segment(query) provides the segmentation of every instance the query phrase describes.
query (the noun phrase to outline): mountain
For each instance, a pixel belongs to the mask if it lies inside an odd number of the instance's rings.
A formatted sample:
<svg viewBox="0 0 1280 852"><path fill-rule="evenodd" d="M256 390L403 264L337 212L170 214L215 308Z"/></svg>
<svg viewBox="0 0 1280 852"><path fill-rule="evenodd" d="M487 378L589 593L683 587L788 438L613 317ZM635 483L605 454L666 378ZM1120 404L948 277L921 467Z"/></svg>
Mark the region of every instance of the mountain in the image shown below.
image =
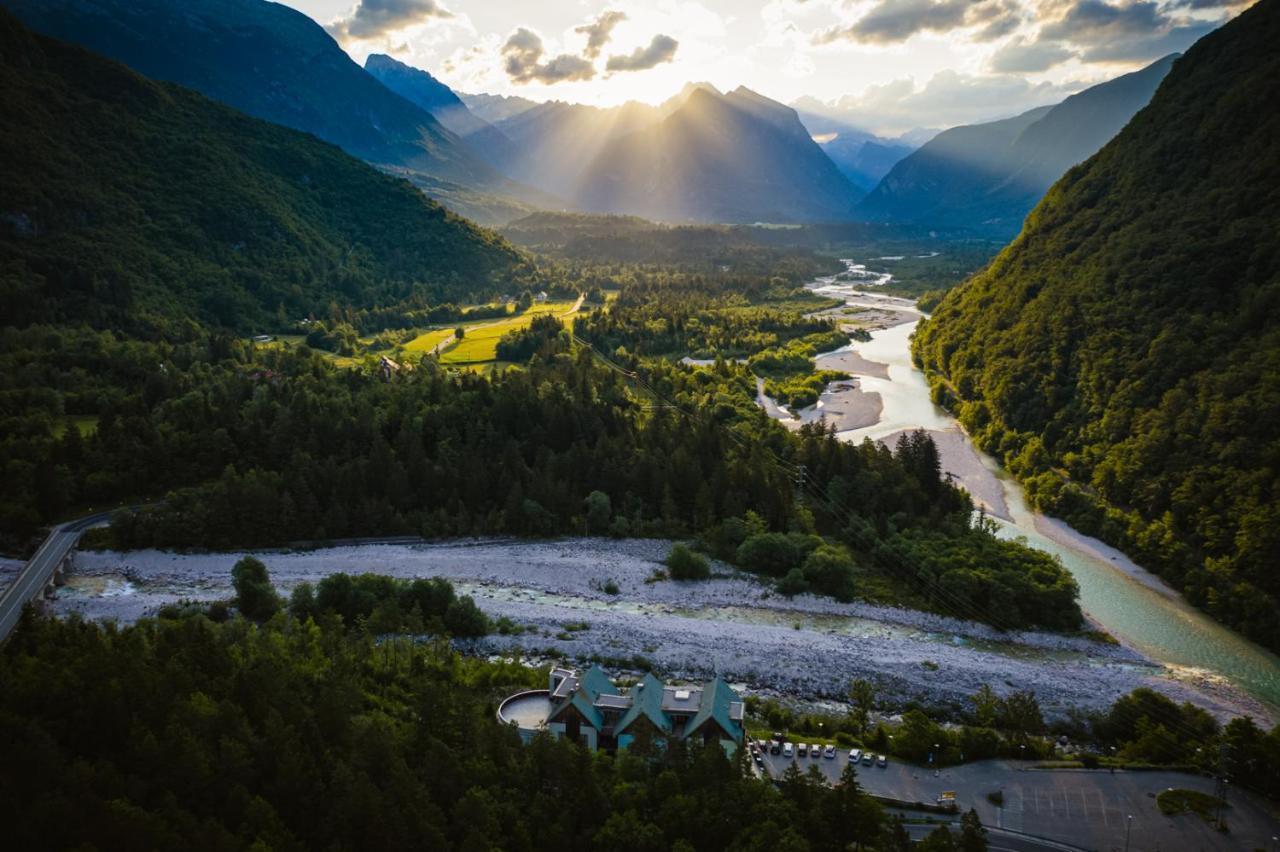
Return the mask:
<svg viewBox="0 0 1280 852"><path fill-rule="evenodd" d="M511 141L488 122L474 115L453 91L426 71L408 65L384 54L372 54L366 59L364 70L392 91L431 114L446 128L464 139L471 148L500 170L504 170L516 153Z"/></svg>
<svg viewBox="0 0 1280 852"><path fill-rule="evenodd" d="M951 292L916 334L915 354L932 376L936 391L983 446L1003 457L1038 506L1126 550L1218 618L1276 650L1280 645L1280 375L1280 100L1280 0L1263 0L1190 48L1173 66L1149 104L1095 156L1067 173L1032 212L1021 235L983 272Z"/></svg>
<svg viewBox="0 0 1280 852"><path fill-rule="evenodd" d="M492 223L506 222L542 207L559 207L563 203L511 180L424 109L397 95L354 63L327 32L308 17L284 5L260 0L0 0L33 30L83 46L124 63L150 78L178 83L249 114L310 133L372 163L412 178L421 189L463 214Z"/></svg>
<svg viewBox="0 0 1280 852"><path fill-rule="evenodd" d="M555 101L550 101L519 112L495 125L496 129L512 142L517 152L508 165L511 176L547 192L572 200L576 195L583 168L595 159L599 152L614 139L650 126L660 119L658 109L632 101L612 109Z"/></svg>
<svg viewBox="0 0 1280 852"><path fill-rule="evenodd" d="M754 221L787 222L848 219L860 194L815 143L792 109L741 87L724 96L707 86L689 88L682 101L660 123L620 137L601 148L582 174L574 199L585 209L595 212L628 213L669 221L749 222Z"/></svg>
<svg viewBox="0 0 1280 852"><path fill-rule="evenodd" d="M1086 159L1113 137L1150 98L1176 58L1170 55L1139 71L1084 90L1053 107L1039 108L1007 120L948 129L897 164L859 206L858 213L871 220L973 228L1004 236L1015 235L1027 214L1052 184L1070 168Z"/></svg>
<svg viewBox="0 0 1280 852"><path fill-rule="evenodd" d="M250 117L174 84L151 81L121 65L81 49L33 33L0 8L0 114L23 117L0 125L0 295L7 325L74 322L152 335L191 320L245 330L274 324L278 311L291 318L326 312L329 305L368 307L412 301L435 303L493 291L522 261L517 252L499 237L454 216L404 182L388 176L316 137Z"/></svg>
<svg viewBox="0 0 1280 852"><path fill-rule="evenodd" d="M34 30L65 41L76 43L126 64L148 77L178 83L254 116L314 134L368 161L412 167L435 176L472 185L494 183L497 175L429 114L388 90L355 64L323 28L305 15L286 6L261 0L3 0L3 4Z"/></svg>
<svg viewBox="0 0 1280 852"><path fill-rule="evenodd" d="M894 166L913 151L914 147L884 139L850 124L821 113L796 108L796 112L802 123L841 172L856 186L864 192L872 190ZM801 99L807 102L814 99Z"/></svg>
<svg viewBox="0 0 1280 852"><path fill-rule="evenodd" d="M496 123L538 106L539 102L517 96L494 95L485 93L475 94L457 93L459 98L474 115L490 123Z"/></svg>

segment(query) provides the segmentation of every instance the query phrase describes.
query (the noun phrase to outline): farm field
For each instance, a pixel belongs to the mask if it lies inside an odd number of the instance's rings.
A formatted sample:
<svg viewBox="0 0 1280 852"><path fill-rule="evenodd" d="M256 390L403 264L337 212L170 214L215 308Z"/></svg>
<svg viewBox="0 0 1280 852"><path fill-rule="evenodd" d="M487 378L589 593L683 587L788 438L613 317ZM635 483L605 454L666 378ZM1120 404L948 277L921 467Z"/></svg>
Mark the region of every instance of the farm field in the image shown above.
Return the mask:
<svg viewBox="0 0 1280 852"><path fill-rule="evenodd" d="M501 337L508 333L528 326L536 316L550 314L561 316L567 323L571 324L573 315L579 306L579 302L561 301L535 305L520 315L497 321L486 321L463 327L466 333L464 339L442 352L439 359L442 364L462 365L493 361L496 357L496 346ZM417 343L420 337L405 347L409 349ZM435 344L427 344L428 349ZM453 333L447 330L446 335Z"/></svg>

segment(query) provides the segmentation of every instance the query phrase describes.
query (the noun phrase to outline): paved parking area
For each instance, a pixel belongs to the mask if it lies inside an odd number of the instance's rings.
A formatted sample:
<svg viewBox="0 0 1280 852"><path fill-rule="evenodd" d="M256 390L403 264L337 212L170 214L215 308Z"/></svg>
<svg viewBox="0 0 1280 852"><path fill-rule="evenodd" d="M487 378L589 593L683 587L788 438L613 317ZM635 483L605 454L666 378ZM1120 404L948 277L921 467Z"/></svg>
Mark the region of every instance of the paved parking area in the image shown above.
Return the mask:
<svg viewBox="0 0 1280 852"><path fill-rule="evenodd" d="M1034 770L1031 763L992 760L935 770L890 760L887 767L859 765L858 782L870 793L902 800L932 803L942 791L954 791L961 810L976 809L985 824L1052 839L1095 850L1124 850L1127 834L1130 852L1217 850L1280 850L1280 824L1275 807L1256 795L1239 790L1229 790L1227 819L1231 833L1223 835L1195 814L1165 817L1156 806L1155 794L1170 787L1215 792L1212 778L1172 772L1119 772L1075 770ZM816 765L830 781L838 780L848 760L848 750L840 749L835 758L765 756L765 770L770 777L780 778L790 763L796 763L803 772ZM986 797L997 790L1003 794L1003 807L997 807Z"/></svg>

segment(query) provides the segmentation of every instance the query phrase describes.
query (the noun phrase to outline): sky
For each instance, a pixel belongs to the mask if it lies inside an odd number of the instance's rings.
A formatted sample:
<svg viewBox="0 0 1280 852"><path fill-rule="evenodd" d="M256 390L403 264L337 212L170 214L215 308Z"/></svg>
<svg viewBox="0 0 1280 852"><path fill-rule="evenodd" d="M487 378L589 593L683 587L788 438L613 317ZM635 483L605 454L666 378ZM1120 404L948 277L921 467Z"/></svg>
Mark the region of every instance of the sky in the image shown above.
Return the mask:
<svg viewBox="0 0 1280 852"><path fill-rule="evenodd" d="M870 130L888 133L990 120L1059 101L1082 88L1137 69L1169 53L1178 52L1250 4L1249 0L466 0L282 0L324 25L358 63L376 51L425 69L459 92L500 94L610 106L630 100L660 103L690 82L709 82L724 91L742 85L785 103L810 97Z"/></svg>

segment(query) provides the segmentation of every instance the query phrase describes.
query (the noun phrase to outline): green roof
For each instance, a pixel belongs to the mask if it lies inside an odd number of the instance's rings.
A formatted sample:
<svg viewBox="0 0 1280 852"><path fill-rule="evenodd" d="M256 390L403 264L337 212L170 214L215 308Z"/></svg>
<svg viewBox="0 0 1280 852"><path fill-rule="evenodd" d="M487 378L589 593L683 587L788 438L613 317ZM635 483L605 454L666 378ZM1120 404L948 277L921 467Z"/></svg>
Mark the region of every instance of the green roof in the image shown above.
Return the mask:
<svg viewBox="0 0 1280 852"><path fill-rule="evenodd" d="M558 718L567 707L574 706L590 724L597 729L604 728L604 719L599 709L594 706L595 699L602 694L620 694L605 672L598 666L593 665L578 678L578 687L568 701L558 706L551 714L548 721Z"/></svg>
<svg viewBox="0 0 1280 852"><path fill-rule="evenodd" d="M630 689L631 706L615 728L615 735L619 735L626 731L634 721L643 716L648 717L659 731L671 732L671 721L662 708L664 684L651 673L646 673L640 683Z"/></svg>
<svg viewBox="0 0 1280 852"><path fill-rule="evenodd" d="M582 689L587 691L593 701L601 694L609 694L616 695L620 693L603 669L597 665L593 665L583 673L580 683Z"/></svg>
<svg viewBox="0 0 1280 852"><path fill-rule="evenodd" d="M707 683L703 688L699 710L687 728L687 735L697 731L709 720L715 720L726 734L731 734L742 727L733 721L729 714L731 704L740 700L734 691L721 678L717 677L712 681Z"/></svg>

